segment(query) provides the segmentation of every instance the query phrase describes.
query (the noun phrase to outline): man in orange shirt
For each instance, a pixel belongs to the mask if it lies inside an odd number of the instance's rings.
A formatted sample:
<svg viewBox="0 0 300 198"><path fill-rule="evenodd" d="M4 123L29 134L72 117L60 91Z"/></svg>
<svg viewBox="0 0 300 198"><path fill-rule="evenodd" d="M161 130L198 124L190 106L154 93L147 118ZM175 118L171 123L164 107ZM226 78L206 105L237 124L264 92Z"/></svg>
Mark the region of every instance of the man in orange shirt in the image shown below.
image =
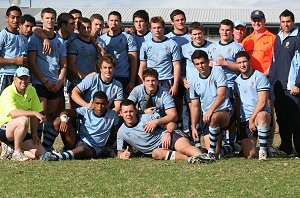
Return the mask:
<svg viewBox="0 0 300 198"><path fill-rule="evenodd" d="M268 31L265 27L266 20L263 12L259 10L256 10L251 13L251 24L253 28L253 33L248 36L243 40L242 44L246 52L250 55L251 59L252 66L254 69L264 73L267 77L269 73L269 68L271 64L273 54L274 42L276 37L277 36L272 33Z"/></svg>

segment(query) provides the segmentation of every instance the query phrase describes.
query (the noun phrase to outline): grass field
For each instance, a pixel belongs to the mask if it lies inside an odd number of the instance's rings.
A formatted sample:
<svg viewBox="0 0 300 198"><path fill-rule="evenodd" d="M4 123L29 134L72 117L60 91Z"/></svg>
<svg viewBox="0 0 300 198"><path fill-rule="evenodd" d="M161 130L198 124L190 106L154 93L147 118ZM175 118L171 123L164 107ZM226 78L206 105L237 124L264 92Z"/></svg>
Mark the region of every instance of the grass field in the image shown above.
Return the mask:
<svg viewBox="0 0 300 198"><path fill-rule="evenodd" d="M232 158L220 160L213 164L189 164L183 161L157 161L147 158L137 158L130 161L124 161L112 159L103 159L83 161L78 160L70 161L51 162L35 161L24 162L6 161L0 161L0 197L300 197L300 191L299 185L300 177L300 160L295 158L291 159L273 159L263 162L256 160L247 160L243 158Z"/></svg>

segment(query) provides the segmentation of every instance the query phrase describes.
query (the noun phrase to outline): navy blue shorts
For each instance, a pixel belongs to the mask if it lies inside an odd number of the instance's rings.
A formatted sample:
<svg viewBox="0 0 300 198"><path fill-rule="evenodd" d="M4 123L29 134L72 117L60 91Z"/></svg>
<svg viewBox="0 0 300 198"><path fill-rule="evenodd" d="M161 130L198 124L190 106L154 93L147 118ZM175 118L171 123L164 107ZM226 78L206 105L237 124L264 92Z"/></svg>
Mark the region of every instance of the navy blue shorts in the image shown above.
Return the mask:
<svg viewBox="0 0 300 198"><path fill-rule="evenodd" d="M6 132L6 124L3 124L0 129L0 141L5 143L8 144L13 142L14 141L10 141L7 139ZM23 141L29 140L32 139L32 135L31 134L27 132L27 133Z"/></svg>
<svg viewBox="0 0 300 198"><path fill-rule="evenodd" d="M61 88L58 91L54 93L55 92L52 92L48 91L46 87L43 85L37 84L33 84L33 88L34 86L39 97L41 97L51 100L51 99L55 99L60 97L64 97L63 86L62 84Z"/></svg>
<svg viewBox="0 0 300 198"><path fill-rule="evenodd" d="M246 122L241 122L239 125L240 129L239 133L237 137L238 137L238 140L242 140L248 138L256 138L258 137L258 133L257 130L253 132L251 130L250 132L249 125L249 121L244 121Z"/></svg>
<svg viewBox="0 0 300 198"><path fill-rule="evenodd" d="M86 147L92 150L95 157L96 155L97 157L97 153L95 149L93 149L95 148L89 145L85 142L77 135L76 138L76 142L75 147L80 147L78 146Z"/></svg>
<svg viewBox="0 0 300 198"><path fill-rule="evenodd" d="M174 130L171 134L171 141L170 150L175 150L175 144L177 141L179 139L183 137L185 137L184 133L179 130ZM162 145L160 145L159 148L162 148Z"/></svg>

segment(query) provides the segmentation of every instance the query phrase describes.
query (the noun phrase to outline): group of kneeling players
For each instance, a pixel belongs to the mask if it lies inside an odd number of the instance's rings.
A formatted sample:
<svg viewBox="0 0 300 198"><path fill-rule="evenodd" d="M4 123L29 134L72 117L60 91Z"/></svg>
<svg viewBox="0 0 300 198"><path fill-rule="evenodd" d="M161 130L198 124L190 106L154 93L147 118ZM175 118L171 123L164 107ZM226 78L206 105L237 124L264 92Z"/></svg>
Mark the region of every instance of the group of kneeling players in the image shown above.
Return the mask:
<svg viewBox="0 0 300 198"><path fill-rule="evenodd" d="M170 16L175 30L164 36L165 21L160 17L152 17L149 22L148 13L144 10L137 10L133 16L134 28L121 29L121 14L113 10L108 16L108 28L103 28L104 21L100 14L93 14L90 19L83 17L79 10L60 14L57 19L58 28L55 32L56 12L51 8L44 8L41 13L41 20L43 27L33 27L34 33L27 35L22 35L20 21L22 13L18 7L12 6L6 12L8 27L0 32L1 70L0 123L0 137L2 148L1 159L10 159L22 161L30 159L42 159L48 161L72 159L92 159L109 155L125 160L140 154L161 160L186 160L190 163L209 163L236 153L249 159L256 158L266 161L268 154L268 133L271 123L271 110L267 103L271 84L264 74L252 68L250 57L240 44L234 41L232 32L235 25L231 20L225 19L220 23L219 29L221 38L220 42L212 43L204 39L204 28L199 22L192 22L188 28L185 25L185 12L175 9ZM64 146L60 152L54 150L53 144L59 133ZM64 109L64 87L66 83L71 109ZM203 148L198 145L201 138L203 142ZM261 16L261 10L253 15ZM257 150L257 138L260 142ZM188 111L188 116L183 114Z"/></svg>

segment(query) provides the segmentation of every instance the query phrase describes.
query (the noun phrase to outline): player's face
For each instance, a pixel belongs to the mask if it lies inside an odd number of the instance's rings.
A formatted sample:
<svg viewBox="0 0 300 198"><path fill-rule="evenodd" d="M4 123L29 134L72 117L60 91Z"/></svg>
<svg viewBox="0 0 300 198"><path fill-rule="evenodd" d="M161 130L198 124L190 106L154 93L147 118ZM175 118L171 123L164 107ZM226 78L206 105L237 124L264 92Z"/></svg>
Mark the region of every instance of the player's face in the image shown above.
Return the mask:
<svg viewBox="0 0 300 198"><path fill-rule="evenodd" d="M201 58L197 59L193 59L193 63L196 68L199 72L201 76L207 76L207 72L208 73L210 68L209 64L209 60L205 60L205 58Z"/></svg>
<svg viewBox="0 0 300 198"><path fill-rule="evenodd" d="M234 37L235 40L239 43L241 43L244 38L245 38L246 34L246 28L244 26L240 25L236 27L235 27L233 31Z"/></svg>
<svg viewBox="0 0 300 198"><path fill-rule="evenodd" d="M233 36L233 29L232 31L231 26L227 25L225 25L221 24L219 29L219 33L221 38L221 41L228 42L230 42L232 40Z"/></svg>
<svg viewBox="0 0 300 198"><path fill-rule="evenodd" d="M96 19L95 18L92 22L91 27L92 25L91 29L91 33L94 35L98 35L100 32L103 26L103 21Z"/></svg>
<svg viewBox="0 0 300 198"><path fill-rule="evenodd" d="M18 91L18 92L23 94L25 91L25 90L27 87L30 81L30 77L28 76L21 76L19 77L14 77L14 81L16 88Z"/></svg>
<svg viewBox="0 0 300 198"><path fill-rule="evenodd" d="M11 11L9 15L10 16L6 16L6 20L8 24L8 28L10 31L14 31L18 29L20 21L21 21L21 14L17 11Z"/></svg>
<svg viewBox="0 0 300 198"><path fill-rule="evenodd" d="M151 23L151 31L153 35L153 37L160 38L164 36L164 28L162 24L160 23Z"/></svg>
<svg viewBox="0 0 300 198"><path fill-rule="evenodd" d="M250 60L249 60L245 57L240 57L236 59L236 63L237 63L239 67L239 71L243 74L248 74L251 70Z"/></svg>
<svg viewBox="0 0 300 198"><path fill-rule="evenodd" d="M27 37L31 35L32 33L32 29L34 25L32 22L25 21L25 23L21 24L20 23L19 29L22 34Z"/></svg>
<svg viewBox="0 0 300 198"><path fill-rule="evenodd" d="M111 80L113 77L114 72L114 68L113 65L110 64L104 61L101 66L100 70L101 74L101 78L105 80Z"/></svg>
<svg viewBox="0 0 300 198"><path fill-rule="evenodd" d="M194 31L193 29L190 35L191 36L191 40L195 43L199 44L203 42L204 36L204 32L199 29L195 29Z"/></svg>
<svg viewBox="0 0 300 198"><path fill-rule="evenodd" d="M108 19L108 24L109 28L113 31L120 30L121 28L121 22L118 16L114 15L110 15Z"/></svg>
<svg viewBox="0 0 300 198"><path fill-rule="evenodd" d="M174 29L181 30L185 30L186 28L186 20L184 16L185 15L180 14L173 17L172 25L174 26Z"/></svg>
<svg viewBox="0 0 300 198"><path fill-rule="evenodd" d="M78 33L84 37L89 37L91 32L91 27L90 23L81 23L81 25L78 31L80 32Z"/></svg>
<svg viewBox="0 0 300 198"><path fill-rule="evenodd" d="M147 32L148 28L147 25L148 27L148 22L147 22L143 19L139 17L135 17L134 19L134 23L135 29L139 32L143 33L143 34Z"/></svg>
<svg viewBox="0 0 300 198"><path fill-rule="evenodd" d="M294 23L291 18L290 16L285 17L283 16L281 17L280 18L280 25L283 31L287 33L294 27Z"/></svg>
<svg viewBox="0 0 300 198"><path fill-rule="evenodd" d="M67 30L68 34L70 34L74 32L75 28L75 20L73 19L69 19L66 28L67 26Z"/></svg>
<svg viewBox="0 0 300 198"><path fill-rule="evenodd" d="M74 17L75 23L76 29L77 27L77 23L80 17L81 18L82 17L80 13L73 13L72 16Z"/></svg>
<svg viewBox="0 0 300 198"><path fill-rule="evenodd" d="M255 19L257 18L251 20L251 24L255 32L256 31L264 31L265 29L265 19Z"/></svg>
<svg viewBox="0 0 300 198"><path fill-rule="evenodd" d="M95 114L98 116L102 116L106 110L107 109L108 103L107 99L101 98L94 98L93 103L94 109L93 109Z"/></svg>
<svg viewBox="0 0 300 198"><path fill-rule="evenodd" d="M143 81L143 83L145 87L148 94L151 93L151 94L156 92L157 90L158 85L158 81L155 77L147 76Z"/></svg>
<svg viewBox="0 0 300 198"><path fill-rule="evenodd" d="M130 106L122 106L121 109L121 114L123 118L125 123L130 126L134 125L137 121L137 112L136 108L132 105L128 105Z"/></svg>
<svg viewBox="0 0 300 198"><path fill-rule="evenodd" d="M49 30L54 28L56 18L55 20L55 14L51 13L44 13L42 18L41 20L43 24L43 28L45 28Z"/></svg>

